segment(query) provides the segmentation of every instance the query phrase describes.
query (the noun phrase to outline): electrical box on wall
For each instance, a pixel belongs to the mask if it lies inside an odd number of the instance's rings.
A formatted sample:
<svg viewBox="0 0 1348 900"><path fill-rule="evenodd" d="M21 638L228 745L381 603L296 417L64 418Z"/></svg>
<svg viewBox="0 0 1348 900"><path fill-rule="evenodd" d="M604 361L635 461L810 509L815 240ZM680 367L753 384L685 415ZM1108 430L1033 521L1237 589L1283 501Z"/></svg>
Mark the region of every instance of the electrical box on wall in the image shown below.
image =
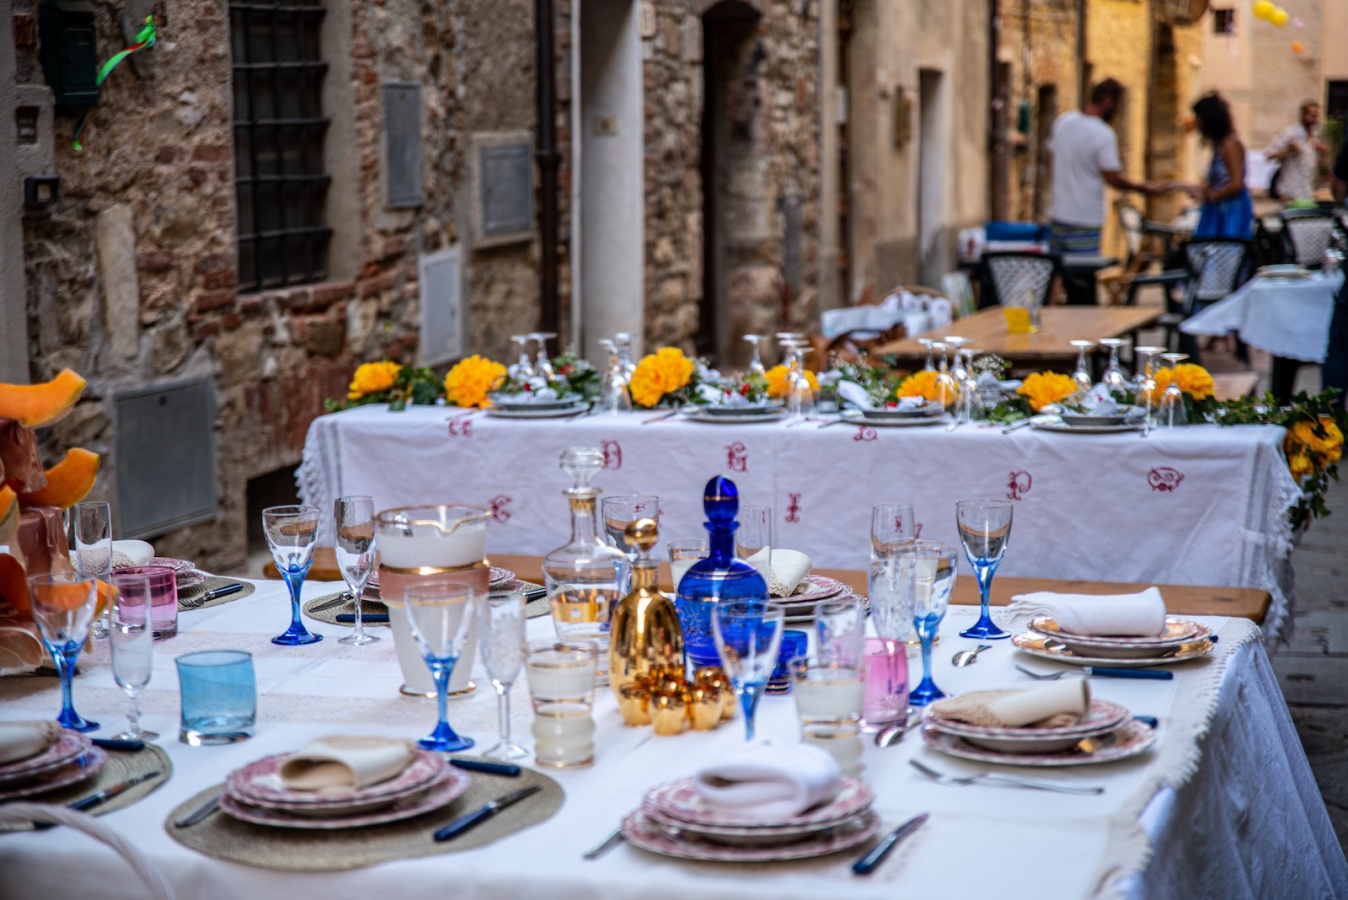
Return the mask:
<svg viewBox="0 0 1348 900"><path fill-rule="evenodd" d="M93 5L79 0L48 0L39 9L40 57L46 83L52 90L57 108L90 106L97 103L97 50Z"/></svg>

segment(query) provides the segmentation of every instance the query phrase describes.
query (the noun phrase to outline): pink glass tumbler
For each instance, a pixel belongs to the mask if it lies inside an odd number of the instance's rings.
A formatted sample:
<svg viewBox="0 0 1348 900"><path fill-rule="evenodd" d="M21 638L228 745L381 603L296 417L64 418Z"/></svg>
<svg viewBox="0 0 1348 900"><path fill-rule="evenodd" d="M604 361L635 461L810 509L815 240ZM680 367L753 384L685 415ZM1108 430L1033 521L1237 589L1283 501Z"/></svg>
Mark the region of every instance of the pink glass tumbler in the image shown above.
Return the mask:
<svg viewBox="0 0 1348 900"><path fill-rule="evenodd" d="M874 731L892 724L907 721L909 695L907 654L904 641L889 641L879 638L867 638L865 664L865 695L862 718L863 730Z"/></svg>
<svg viewBox="0 0 1348 900"><path fill-rule="evenodd" d="M176 636L178 629L178 599L175 573L173 569L161 566L137 566L117 570L118 574L140 575L148 579L150 588L151 608L151 619L154 639L159 640Z"/></svg>

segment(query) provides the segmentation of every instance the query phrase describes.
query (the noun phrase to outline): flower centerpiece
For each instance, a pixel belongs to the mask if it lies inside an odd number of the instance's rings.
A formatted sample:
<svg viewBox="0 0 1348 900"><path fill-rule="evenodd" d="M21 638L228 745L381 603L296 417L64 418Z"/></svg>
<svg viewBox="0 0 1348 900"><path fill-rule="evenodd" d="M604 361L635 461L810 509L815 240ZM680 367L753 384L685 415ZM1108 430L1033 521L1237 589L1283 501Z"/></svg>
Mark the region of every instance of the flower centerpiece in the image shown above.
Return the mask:
<svg viewBox="0 0 1348 900"><path fill-rule="evenodd" d="M592 365L570 351L552 360L552 376L538 373L522 377L519 365L513 365L505 370L505 375L491 390L489 399L522 403L533 402L547 402L590 399L598 392L599 386L598 374Z"/></svg>
<svg viewBox="0 0 1348 900"><path fill-rule="evenodd" d="M701 405L709 401L699 389L704 381L713 381L712 372L700 361L689 358L678 347L666 347L644 357L637 364L628 384L634 404L645 409L660 406L678 406L691 403Z"/></svg>
<svg viewBox="0 0 1348 900"><path fill-rule="evenodd" d="M1034 373L1026 377L1016 393L1025 399L1032 411L1038 413L1047 405L1060 405L1077 395L1081 390L1081 386L1070 376L1048 371Z"/></svg>
<svg viewBox="0 0 1348 900"><path fill-rule="evenodd" d="M787 396L789 368L785 365L779 364L766 371L764 392L769 399L783 399ZM806 380L812 392L817 395L820 388L819 382L815 374L807 369L802 369L802 373Z"/></svg>
<svg viewBox="0 0 1348 900"><path fill-rule="evenodd" d="M496 389L506 377L507 371L504 365L476 354L462 360L450 369L444 380L445 395L448 402L463 407L483 408L492 405L487 393Z"/></svg>
<svg viewBox="0 0 1348 900"><path fill-rule="evenodd" d="M1199 364L1181 363L1171 368L1161 368L1154 371L1153 378L1157 388L1148 398L1154 406L1159 406L1165 390L1173 383L1182 391L1188 422L1202 422L1209 415L1215 412L1218 406L1215 396L1215 385L1209 372Z"/></svg>
<svg viewBox="0 0 1348 900"><path fill-rule="evenodd" d="M391 411L402 411L408 404L433 405L441 396L441 386L429 368L407 366L385 359L380 361L365 363L357 368L348 389L347 397L342 400L324 399L325 410L331 412L374 403L388 403Z"/></svg>

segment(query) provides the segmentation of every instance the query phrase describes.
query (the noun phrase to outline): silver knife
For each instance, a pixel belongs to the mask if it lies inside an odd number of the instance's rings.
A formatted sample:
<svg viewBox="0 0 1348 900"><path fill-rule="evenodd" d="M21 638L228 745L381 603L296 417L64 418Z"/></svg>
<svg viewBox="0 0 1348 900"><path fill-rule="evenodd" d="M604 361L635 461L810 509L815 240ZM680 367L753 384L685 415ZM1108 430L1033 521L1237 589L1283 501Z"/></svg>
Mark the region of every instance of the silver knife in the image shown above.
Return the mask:
<svg viewBox="0 0 1348 900"><path fill-rule="evenodd" d="M173 823L175 827L182 828L190 827L204 820L219 808L221 794L216 794L195 810L180 818Z"/></svg>
<svg viewBox="0 0 1348 900"><path fill-rule="evenodd" d="M146 772L121 783L111 786L85 798L65 805L67 809L79 811L87 811L123 793L131 788L144 782L162 775L161 771ZM35 830L47 830L55 827L59 823L47 822L41 822L34 825Z"/></svg>
<svg viewBox="0 0 1348 900"><path fill-rule="evenodd" d="M311 613L324 611L343 604L354 598L348 593L344 592L337 597L319 604L310 608L309 612Z"/></svg>
<svg viewBox="0 0 1348 900"><path fill-rule="evenodd" d="M504 809L542 790L539 785L532 785L498 798L478 809L454 820L434 833L434 840L440 842L451 839L479 824Z"/></svg>
<svg viewBox="0 0 1348 900"><path fill-rule="evenodd" d="M587 861L593 861L603 856L624 840L624 836L621 827L612 833L600 844L591 850L583 854L583 859Z"/></svg>
<svg viewBox="0 0 1348 900"><path fill-rule="evenodd" d="M880 865L895 846L922 826L929 817L928 813L922 813L895 829L888 835L874 848L852 865L853 874L862 875L869 874Z"/></svg>

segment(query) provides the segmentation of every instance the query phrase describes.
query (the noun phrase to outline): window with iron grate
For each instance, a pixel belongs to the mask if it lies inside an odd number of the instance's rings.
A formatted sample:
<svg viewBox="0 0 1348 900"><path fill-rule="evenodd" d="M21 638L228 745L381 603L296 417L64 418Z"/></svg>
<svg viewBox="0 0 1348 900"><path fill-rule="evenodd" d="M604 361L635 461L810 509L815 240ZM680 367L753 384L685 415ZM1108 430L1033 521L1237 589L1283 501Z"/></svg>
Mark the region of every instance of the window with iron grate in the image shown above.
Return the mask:
<svg viewBox="0 0 1348 900"><path fill-rule="evenodd" d="M322 114L321 93L327 66L321 58L320 31L324 11L320 0L230 0L233 77L238 246L238 291L245 292L325 280L331 234L324 213L331 178L324 170L324 138L329 122Z"/></svg>

